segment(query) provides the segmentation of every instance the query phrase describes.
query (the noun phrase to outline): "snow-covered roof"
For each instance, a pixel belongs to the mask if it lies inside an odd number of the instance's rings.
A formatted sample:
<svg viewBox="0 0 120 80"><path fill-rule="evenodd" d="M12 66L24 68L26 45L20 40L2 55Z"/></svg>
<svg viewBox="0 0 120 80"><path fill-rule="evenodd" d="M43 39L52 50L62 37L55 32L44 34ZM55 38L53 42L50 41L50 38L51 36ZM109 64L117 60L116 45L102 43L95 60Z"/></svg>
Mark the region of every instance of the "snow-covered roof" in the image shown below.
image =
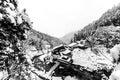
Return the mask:
<svg viewBox="0 0 120 80"><path fill-rule="evenodd" d="M71 52L69 49L67 49L61 53L66 54L67 54Z"/></svg>
<svg viewBox="0 0 120 80"><path fill-rule="evenodd" d="M74 46L78 44L76 43L72 43L67 46L73 47Z"/></svg>

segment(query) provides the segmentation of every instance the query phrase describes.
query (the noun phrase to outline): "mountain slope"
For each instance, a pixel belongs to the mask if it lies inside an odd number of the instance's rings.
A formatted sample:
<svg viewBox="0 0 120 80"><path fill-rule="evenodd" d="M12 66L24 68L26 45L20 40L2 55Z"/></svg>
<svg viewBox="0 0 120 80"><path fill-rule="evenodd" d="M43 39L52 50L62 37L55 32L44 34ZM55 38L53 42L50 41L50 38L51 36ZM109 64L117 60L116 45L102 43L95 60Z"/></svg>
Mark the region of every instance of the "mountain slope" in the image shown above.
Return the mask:
<svg viewBox="0 0 120 80"><path fill-rule="evenodd" d="M67 44L69 44L71 39L74 37L75 32L71 32L65 35L61 38L60 39Z"/></svg>
<svg viewBox="0 0 120 80"><path fill-rule="evenodd" d="M117 6L115 6L111 9L110 9L103 14L99 19L91 23L86 26L81 30L79 30L77 34L75 34L73 39L75 40L73 41L79 41L77 40L85 39L89 41L89 44L90 42L92 46L97 45L95 44L99 45L99 44L101 45L105 45L107 47L111 47L116 44L120 43L120 36L119 38L120 34L119 28L120 26L120 4ZM101 33L98 32L100 31ZM105 31L104 29L105 27ZM107 44L104 44L105 43Z"/></svg>
<svg viewBox="0 0 120 80"><path fill-rule="evenodd" d="M46 34L40 32L33 29L30 30L26 33L28 37L27 36L27 40L24 42L24 46L25 44L26 48L29 48L29 46L35 46L37 50L41 50L41 49L45 48L45 45L50 45L51 48L55 46L57 46L61 44L64 44L60 39L50 36Z"/></svg>

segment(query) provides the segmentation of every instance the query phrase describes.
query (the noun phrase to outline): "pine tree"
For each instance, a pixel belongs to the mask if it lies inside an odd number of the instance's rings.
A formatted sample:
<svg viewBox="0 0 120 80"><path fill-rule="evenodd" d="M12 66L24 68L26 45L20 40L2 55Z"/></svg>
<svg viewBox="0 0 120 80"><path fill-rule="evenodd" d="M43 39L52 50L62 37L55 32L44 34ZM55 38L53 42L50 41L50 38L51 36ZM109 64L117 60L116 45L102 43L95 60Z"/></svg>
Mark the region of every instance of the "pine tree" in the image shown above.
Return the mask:
<svg viewBox="0 0 120 80"><path fill-rule="evenodd" d="M28 16L27 18L28 15L25 14L25 12L24 10L21 14L18 10L18 2L15 0L1 0L0 3L0 70L5 70L7 71L9 76L8 75L8 80L9 80L9 78L14 76L16 73L20 74L20 72L15 69L19 67L17 66L24 62L23 55L24 57L24 55L22 51L22 46L21 42L26 39L25 32L30 29L31 25L31 21L30 23Z"/></svg>

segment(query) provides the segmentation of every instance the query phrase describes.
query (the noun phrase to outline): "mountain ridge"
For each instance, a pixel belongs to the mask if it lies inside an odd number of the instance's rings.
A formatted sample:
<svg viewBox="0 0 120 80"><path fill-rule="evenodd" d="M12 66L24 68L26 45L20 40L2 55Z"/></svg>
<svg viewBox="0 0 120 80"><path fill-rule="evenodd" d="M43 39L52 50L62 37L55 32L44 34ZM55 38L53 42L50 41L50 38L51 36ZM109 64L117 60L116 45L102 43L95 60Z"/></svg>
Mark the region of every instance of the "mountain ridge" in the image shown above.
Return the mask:
<svg viewBox="0 0 120 80"><path fill-rule="evenodd" d="M75 31L71 32L70 32L66 34L62 37L59 39L61 40L67 44L69 44L70 40L74 37Z"/></svg>
<svg viewBox="0 0 120 80"><path fill-rule="evenodd" d="M119 29L117 30L116 31L116 27L120 27L120 4L116 6L115 6L108 10L104 13L102 14L100 18L99 18L95 21L94 21L87 25L82 29L77 31L78 32L74 34L74 36L70 41L72 40L73 42L78 41L82 39L84 39L88 41L89 41L89 42L91 46L96 45L105 45L107 47L112 47L116 44L119 44L120 42L120 36L119 38L120 34ZM115 27L110 29L111 28L108 27ZM103 32L102 30L105 28L105 29ZM99 33L100 30L102 33ZM111 29L115 29L115 30L111 30ZM106 30L108 29L111 31ZM114 33L114 34L111 33L115 32ZM104 44L105 43L107 44Z"/></svg>

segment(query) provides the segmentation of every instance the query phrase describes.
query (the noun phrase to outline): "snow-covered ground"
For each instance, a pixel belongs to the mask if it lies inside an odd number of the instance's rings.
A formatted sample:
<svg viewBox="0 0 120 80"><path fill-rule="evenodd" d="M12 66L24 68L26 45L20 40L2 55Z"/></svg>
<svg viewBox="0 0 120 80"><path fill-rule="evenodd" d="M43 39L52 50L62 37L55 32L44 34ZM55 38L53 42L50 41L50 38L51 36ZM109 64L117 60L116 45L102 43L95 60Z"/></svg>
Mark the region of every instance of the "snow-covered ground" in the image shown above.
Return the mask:
<svg viewBox="0 0 120 80"><path fill-rule="evenodd" d="M72 56L73 60L73 64L82 65L80 66L85 66L92 69L97 69L97 67L103 67L105 65L111 68L113 65L110 60L109 60L105 57L109 57L107 58L111 59L110 55L105 53L102 53L106 56L103 56L100 52L99 55L96 55L96 54L92 52L90 48L89 48L85 50L78 49L74 49L73 53L72 51L73 57Z"/></svg>

